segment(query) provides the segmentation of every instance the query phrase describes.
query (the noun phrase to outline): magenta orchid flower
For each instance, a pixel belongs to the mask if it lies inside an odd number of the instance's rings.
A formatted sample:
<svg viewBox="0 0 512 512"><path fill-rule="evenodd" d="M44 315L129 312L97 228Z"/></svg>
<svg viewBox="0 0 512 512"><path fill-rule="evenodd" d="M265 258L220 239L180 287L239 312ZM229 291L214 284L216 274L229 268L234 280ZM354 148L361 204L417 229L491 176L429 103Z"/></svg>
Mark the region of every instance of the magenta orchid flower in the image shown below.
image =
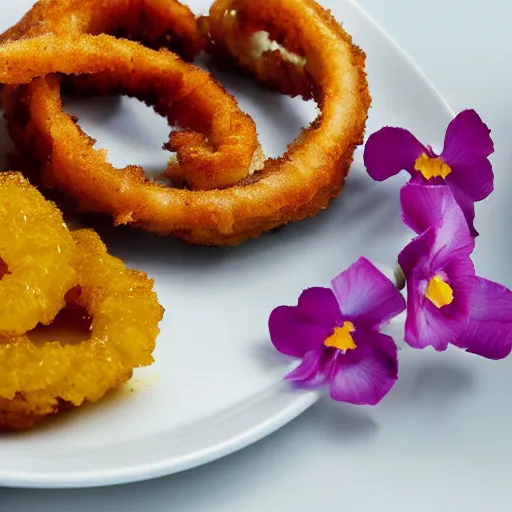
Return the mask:
<svg viewBox="0 0 512 512"><path fill-rule="evenodd" d="M306 289L301 295L296 306L281 306L274 309L269 320L269 327L272 343L281 353L302 359L301 364L285 377L306 389L329 383L330 395L334 400L361 405L375 405L390 391L398 377L397 349L393 339L379 331L380 327L405 309L405 300L390 280L365 258L361 258L332 281L332 289L319 287Z"/></svg>
<svg viewBox="0 0 512 512"><path fill-rule="evenodd" d="M402 128L385 127L370 136L365 146L364 155L364 162L370 176L377 181L383 181L404 169L412 175L412 181L430 185L446 184L451 190L464 215L472 235L479 235L473 225L475 214L474 203L485 199L493 190L493 175L492 166L488 158L493 153L494 148L489 129L474 110L465 110L456 116L449 125L446 132L443 152L438 156L430 146L425 146L415 138L411 132Z"/></svg>
<svg viewBox="0 0 512 512"><path fill-rule="evenodd" d="M405 328L405 341L413 347L421 349L430 346L439 351L443 351L451 344L478 355L491 359L505 358L512 350L512 292L503 286L476 276L471 257L475 245L464 216L448 186L426 186L410 183L401 189L401 200L404 222L419 235L399 254L399 263L405 275L407 284L407 316Z"/></svg>

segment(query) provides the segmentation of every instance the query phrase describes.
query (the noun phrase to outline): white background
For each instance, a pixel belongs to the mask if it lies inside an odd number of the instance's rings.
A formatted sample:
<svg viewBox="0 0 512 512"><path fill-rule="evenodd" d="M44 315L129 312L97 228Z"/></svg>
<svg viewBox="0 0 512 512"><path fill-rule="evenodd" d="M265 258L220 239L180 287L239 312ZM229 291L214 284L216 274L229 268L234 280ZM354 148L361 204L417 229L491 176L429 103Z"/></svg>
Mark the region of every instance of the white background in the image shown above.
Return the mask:
<svg viewBox="0 0 512 512"><path fill-rule="evenodd" d="M240 512L251 511L378 511L411 512L510 511L512 465L512 360L497 365L466 358L435 369L425 368L424 375L405 376L412 391L396 393L397 411L406 423L408 408L424 416L423 426L413 435L384 437L370 411L321 402L276 434L239 453L204 467L168 478L134 485L92 490L68 491L35 491L0 489L0 511L75 512L106 511ZM512 122L512 28L512 5L504 0L360 0L363 4L419 64L456 111L474 107L493 130L496 152L493 158L497 190L490 200L478 209L479 225L485 224L475 258L480 274L512 287L512 274L509 267L512 256L512 177Z"/></svg>

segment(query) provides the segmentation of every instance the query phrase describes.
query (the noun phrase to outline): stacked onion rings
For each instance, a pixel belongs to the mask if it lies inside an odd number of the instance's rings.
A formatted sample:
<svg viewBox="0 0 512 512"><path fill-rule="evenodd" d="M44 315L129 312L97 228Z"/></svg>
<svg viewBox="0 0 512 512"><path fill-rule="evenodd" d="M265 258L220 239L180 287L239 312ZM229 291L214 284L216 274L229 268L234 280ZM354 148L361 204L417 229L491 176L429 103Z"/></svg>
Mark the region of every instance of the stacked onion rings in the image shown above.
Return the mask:
<svg viewBox="0 0 512 512"><path fill-rule="evenodd" d="M250 145L251 151L241 151L246 157L243 172L235 173L222 167L226 160L212 158L213 166L192 164L200 160L203 149L208 155L209 144L219 147L215 141L217 125L198 126L204 99L192 100L194 89L181 96L175 120L186 120L191 132L181 132L174 140L181 172L172 167L173 175L187 182L193 190L168 188L144 178L141 172L120 172L109 164L104 153L93 149L93 143L62 109L58 83L47 80L36 80L10 102L7 95L6 108L12 112L23 102L27 108L25 132L31 134L30 140L45 141L36 151L43 176L43 183L65 192L74 198L82 210L92 210L112 215L117 224L126 223L161 234L172 234L196 244L229 245L238 244L273 228L314 215L340 193L357 145L361 144L370 101L364 69L365 56L352 42L350 37L328 12L310 0L219 0L212 6L209 17L200 20L204 33L208 34L215 52L229 57L263 84L288 94L312 97L317 101L322 115L290 145L284 157L266 160L262 170L251 175L259 160L258 146ZM95 46L94 36L58 36L42 36L0 46L0 65L8 66L0 74L0 82L16 84L54 72L75 74L86 73L102 73L101 82L109 84L113 75L83 64L87 57L82 54ZM112 67L120 45L127 48L130 43L95 35L103 40L103 55L96 57L99 63L109 60ZM223 125L230 150L236 153L249 139L237 136L239 129L228 122ZM117 92L127 92L126 83L117 84ZM37 62L30 62L26 55L37 54ZM143 71L138 66L129 69L135 75ZM14 135L15 143L28 137ZM224 176L231 178L223 183L224 189L219 184ZM194 181L206 176L204 183Z"/></svg>
<svg viewBox="0 0 512 512"><path fill-rule="evenodd" d="M184 63L174 55L162 52L156 57L139 45L129 45L124 56L121 42L111 39L110 43L100 39L87 58L98 58L100 71L83 68L80 72L89 74L86 80L72 80L83 91L105 94L121 93L139 98L155 107L157 112L168 117L170 125L178 123L184 129L172 133L165 147L176 152L178 165L171 159L168 171L174 181L196 190L227 187L236 183L262 166L263 156L258 142L255 124L249 116L241 112L236 102L210 75ZM16 25L0 36L0 42L11 42L49 34L73 36L65 50L68 58L78 50L74 48L81 34L115 34L139 41L151 48L165 47L177 51L187 59L194 59L205 46L205 39L199 32L193 12L176 0L117 0L109 2L102 0L55 0L38 2ZM24 126L19 126L19 120L25 117L15 105L19 105L20 90L9 88L4 106L11 134L19 149L27 146ZM179 88L164 89L167 84L166 75L171 68L183 83ZM40 63L32 62L33 77L46 75ZM131 217L128 209L118 216L121 224ZM157 61L149 74L143 60ZM129 166L128 171L143 174L141 167ZM126 64L128 53L135 59L131 66ZM167 111L167 105L173 103L173 113ZM61 60L63 51L54 56ZM37 54L33 54L35 62L41 57ZM116 212L104 211L110 214L116 216ZM38 95L44 94L41 87ZM174 91L174 102L170 99Z"/></svg>
<svg viewBox="0 0 512 512"><path fill-rule="evenodd" d="M43 198L19 173L1 173L0 178L0 211L6 215L2 217L3 233L11 235L0 247L0 255L11 265L10 257L19 257L24 261L0 281L0 290L12 288L10 277L18 287L28 282L32 288L22 291L1 308L7 313L1 315L2 329L8 316L11 320L9 331L16 330L18 334L0 337L0 430L16 430L30 428L41 418L58 412L63 408L80 406L85 401L96 402L107 392L129 379L134 368L151 364L163 310L152 290L153 282L142 272L127 269L120 260L109 255L99 237L91 230L68 232L57 209ZM39 344L34 343L27 332L38 322L50 323L64 305L68 307L81 307L93 318L89 338L77 344L65 344L49 339ZM39 307L39 316L34 314L34 304ZM12 211L6 214L6 207L11 205ZM18 300L17 308L11 303Z"/></svg>

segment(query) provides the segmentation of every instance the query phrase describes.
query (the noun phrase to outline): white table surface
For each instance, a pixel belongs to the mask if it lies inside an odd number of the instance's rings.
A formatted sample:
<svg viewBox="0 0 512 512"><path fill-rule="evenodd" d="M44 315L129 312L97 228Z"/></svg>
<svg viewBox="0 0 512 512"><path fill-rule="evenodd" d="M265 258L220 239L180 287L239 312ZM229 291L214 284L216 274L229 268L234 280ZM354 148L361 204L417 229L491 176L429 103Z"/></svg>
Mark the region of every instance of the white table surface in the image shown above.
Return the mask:
<svg viewBox="0 0 512 512"><path fill-rule="evenodd" d="M111 511L235 512L270 511L316 512L321 510L418 512L509 511L512 503L512 360L493 364L468 358L436 368L426 367L422 375L403 374L404 385L394 394L397 410L407 424L414 401L414 414L424 414L418 429L404 428L404 434L384 435L371 410L353 409L326 401L318 404L279 432L243 451L207 466L168 478L132 485L91 490L39 491L0 489L0 511L74 512ZM512 202L508 199L512 186L512 102L512 28L512 4L503 0L359 0L421 66L456 111L474 107L493 130L496 152L493 158L496 174L497 191L487 203L478 209L478 216L488 224L478 243L476 262L480 274L512 287L512 274L508 268L512 259ZM491 218L500 218L500 224L492 225Z"/></svg>

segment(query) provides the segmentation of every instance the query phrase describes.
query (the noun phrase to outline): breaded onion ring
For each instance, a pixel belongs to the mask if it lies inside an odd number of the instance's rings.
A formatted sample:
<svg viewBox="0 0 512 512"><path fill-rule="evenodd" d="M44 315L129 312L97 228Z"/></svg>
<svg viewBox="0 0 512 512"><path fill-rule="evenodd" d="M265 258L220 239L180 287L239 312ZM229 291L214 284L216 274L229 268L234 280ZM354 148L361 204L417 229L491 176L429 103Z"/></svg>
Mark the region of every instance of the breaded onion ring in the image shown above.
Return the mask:
<svg viewBox="0 0 512 512"><path fill-rule="evenodd" d="M188 7L175 0L40 0L23 17L18 23L0 35L0 43L49 34L61 35L76 34L90 34L95 35L103 33L138 41L151 48L156 49L163 47L176 52L185 58L192 59L202 51L205 42L198 29L194 15Z"/></svg>
<svg viewBox="0 0 512 512"><path fill-rule="evenodd" d="M0 173L0 257L4 264L3 275L0 280L0 344L3 337L22 334L32 329L39 323L48 325L64 305L64 295L76 282L76 274L71 264L71 258L74 248L74 243L59 211L54 204L48 201L19 173Z"/></svg>
<svg viewBox="0 0 512 512"><path fill-rule="evenodd" d="M49 340L42 344L35 344L26 335L0 341L0 429L17 430L30 428L42 417L59 412L62 408L77 407L86 402L97 402L107 392L131 378L133 368L153 364L152 354L159 331L158 324L162 317L163 311L152 288L154 282L142 272L127 269L122 261L108 254L104 245L93 230L80 230L72 233L77 246L73 251L73 264L78 274L79 290L72 304L85 308L92 317L92 325L89 339L73 345Z"/></svg>
<svg viewBox="0 0 512 512"><path fill-rule="evenodd" d="M0 43L8 42L48 34L62 35L73 34L99 34L104 33L137 41L151 48L157 49L164 47L176 52L188 60L195 58L203 50L206 41L198 29L195 16L188 7L175 0L41 0L34 5L18 23L0 35ZM167 173L178 183L188 182L189 187L207 189L234 183L246 175L248 171L226 181L217 181L215 177L199 179L197 184L193 178L197 173L197 165L187 170L183 158L180 166L170 159ZM7 115L11 136L19 146L25 145L24 131L16 128L15 116L7 104ZM181 135L177 133L165 147L172 151L188 142L190 135L186 133L184 141L179 139ZM94 76L86 82L80 80L80 92L98 92Z"/></svg>
<svg viewBox="0 0 512 512"><path fill-rule="evenodd" d="M73 196L83 208L109 212L119 208L133 213L125 222L162 234L172 233L192 243L220 245L235 245L276 227L311 216L328 206L331 199L340 193L357 145L361 144L370 100L364 68L365 57L331 15L311 0L266 0L236 1L218 0L211 9L208 30L217 46L230 53L234 59L268 85L277 87L279 70L286 66L288 76L298 80L300 93L307 97L311 94L320 106L321 116L291 144L283 157L267 160L263 171L226 190L194 191L171 189L120 173L107 164L103 155L91 149L90 140L83 135L70 116L62 112L59 95L48 95L49 87L42 82L31 84L26 98L30 106L32 129L43 139L51 142L51 149L44 158L46 180ZM265 52L251 49L255 34L269 33L288 51L301 57L292 67L284 63L291 60L284 50ZM90 159L93 152L96 156L94 172L85 164L84 153ZM6 54L5 47L0 49L0 70ZM260 58L267 72L258 71ZM16 67L23 68L25 63L16 58ZM285 85L281 84L282 91L293 93ZM230 41L241 45L233 48ZM35 52L44 54L44 47Z"/></svg>
<svg viewBox="0 0 512 512"><path fill-rule="evenodd" d="M191 10L176 0L47 0L38 2L16 25L0 36L0 42L9 42L19 39L51 34L62 35L77 34L110 34L141 42L146 46L157 49L163 47L173 50L189 60L197 56L205 46L206 40L198 29L195 17ZM210 134L206 140L203 133L183 130L172 133L169 141L163 147L177 153L177 159L170 158L167 173L175 184L185 185L194 190L205 190L233 185L262 166L263 157L258 143L255 125L250 117L241 115L236 103L226 101L224 92L210 87L205 92L216 98L216 108L223 110L223 118L227 119L231 110L233 122L232 128L225 123L215 133L216 126L205 130ZM81 92L122 93L126 91L117 87L109 72L108 78L89 76L86 81L78 80ZM25 138L23 131L16 127L15 116L7 103L6 106L9 130L16 144L22 146ZM215 156L210 155L218 144L226 146L220 151L215 151ZM226 138L226 131L233 132L239 128L240 133ZM188 85L193 88L195 77L191 76ZM196 115L204 115L203 109L199 109ZM214 100L205 103L210 107ZM205 124L211 118L206 115ZM242 136L246 142L240 143Z"/></svg>
<svg viewBox="0 0 512 512"><path fill-rule="evenodd" d="M0 82L6 84L21 84L30 82L32 78L56 72L68 74L97 74L95 87L103 87L110 92L122 92L152 104L157 112L167 117L170 124L179 124L182 129L172 133L167 147L175 151L185 178L191 188L208 189L212 186L225 187L241 179L261 165L261 153L254 121L240 110L235 99L206 72L182 60L167 50L154 51L133 42L105 35L91 36L54 36L50 35L21 40L0 46ZM110 188L131 186L130 179L140 184L149 184L140 166L128 166L120 171L107 162L105 152L96 152L92 147L94 142L74 126L74 132L79 133L82 140L79 159L85 165L82 170L75 160L74 169L79 174L84 173L93 181L96 173L106 167L121 178L121 182L112 182ZM23 149L23 142L32 139L24 122L32 112L19 113L23 105L23 98L18 90L7 88L4 92L4 105L13 138ZM87 207L113 216L117 223L129 222L134 212L130 206L121 203L111 209L108 205L98 208ZM40 82L38 97L42 102L51 100L42 96L48 88ZM51 99L61 105L60 92L57 88ZM84 201L98 203L86 195ZM98 158L102 163L97 170ZM74 189L81 188L75 183Z"/></svg>

